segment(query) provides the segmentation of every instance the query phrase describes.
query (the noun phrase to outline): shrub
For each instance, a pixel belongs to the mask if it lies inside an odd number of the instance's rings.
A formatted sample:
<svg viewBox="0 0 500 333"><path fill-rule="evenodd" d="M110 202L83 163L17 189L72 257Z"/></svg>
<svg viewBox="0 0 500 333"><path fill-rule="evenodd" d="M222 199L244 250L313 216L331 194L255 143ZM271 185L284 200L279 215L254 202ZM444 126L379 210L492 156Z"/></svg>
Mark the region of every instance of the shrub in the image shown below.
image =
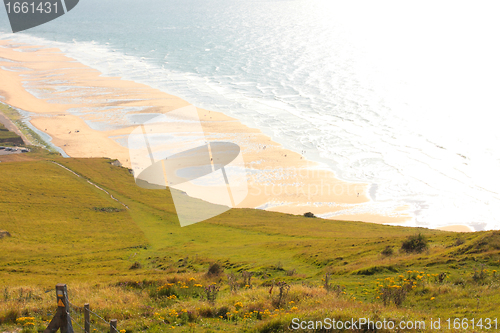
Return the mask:
<svg viewBox="0 0 500 333"><path fill-rule="evenodd" d="M417 234L419 235L414 235L410 236L402 243L401 250L405 251L407 253L420 253L428 249L428 242L427 238L423 235L421 234Z"/></svg>
<svg viewBox="0 0 500 333"><path fill-rule="evenodd" d="M129 268L130 270L141 269L142 267L142 265L138 262L134 262L134 264Z"/></svg>
<svg viewBox="0 0 500 333"><path fill-rule="evenodd" d="M199 309L198 312L201 317L209 318L211 317L215 317L215 316L217 312L215 311L217 310L212 307L203 307Z"/></svg>
<svg viewBox="0 0 500 333"><path fill-rule="evenodd" d="M394 253L393 247L391 246L386 246L384 250L381 253L382 255L387 256L392 256Z"/></svg>
<svg viewBox="0 0 500 333"><path fill-rule="evenodd" d="M216 315L218 317L223 317L223 319L227 319L228 318L227 313L228 313L232 310L230 308L226 306L222 306L217 310Z"/></svg>
<svg viewBox="0 0 500 333"><path fill-rule="evenodd" d="M210 277L216 277L220 276L223 272L224 269L223 268L219 263L213 263L209 266L207 274Z"/></svg>

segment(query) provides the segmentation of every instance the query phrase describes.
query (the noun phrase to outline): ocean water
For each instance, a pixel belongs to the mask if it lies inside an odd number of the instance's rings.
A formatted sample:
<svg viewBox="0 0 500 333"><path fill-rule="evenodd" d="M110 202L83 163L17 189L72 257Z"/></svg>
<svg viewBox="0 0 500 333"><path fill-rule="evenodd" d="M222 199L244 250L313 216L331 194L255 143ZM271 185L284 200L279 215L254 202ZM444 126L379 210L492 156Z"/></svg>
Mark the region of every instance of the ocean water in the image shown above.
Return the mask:
<svg viewBox="0 0 500 333"><path fill-rule="evenodd" d="M500 47L496 40L500 27L495 2L468 3L420 1L416 3L386 1L276 0L144 0L82 0L71 12L51 22L21 33L11 34L5 12L0 8L0 38L61 48L67 54L109 76L117 76L143 83L181 97L197 106L234 116L249 126L258 128L286 147L297 152L306 151L305 156L330 168L342 179L369 183L372 203L366 207L389 210L406 205L414 216L410 225L432 227L465 223L476 230L500 229L500 157L498 124L495 116L500 110L500 64Z"/></svg>

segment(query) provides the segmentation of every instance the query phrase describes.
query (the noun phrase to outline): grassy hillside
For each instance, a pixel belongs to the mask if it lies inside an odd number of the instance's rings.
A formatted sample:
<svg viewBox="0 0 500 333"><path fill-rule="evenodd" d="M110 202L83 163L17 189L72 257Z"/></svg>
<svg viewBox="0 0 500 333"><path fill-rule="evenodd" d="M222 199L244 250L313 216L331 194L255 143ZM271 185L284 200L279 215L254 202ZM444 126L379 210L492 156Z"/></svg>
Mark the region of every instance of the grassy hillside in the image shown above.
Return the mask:
<svg viewBox="0 0 500 333"><path fill-rule="evenodd" d="M5 145L9 146L16 145L23 145L23 141L21 137L14 133L9 131L4 125L0 123L0 145Z"/></svg>
<svg viewBox="0 0 500 333"><path fill-rule="evenodd" d="M0 329L24 328L25 332L42 329L55 309L54 284L67 282L72 303L79 307L88 301L94 311L106 319L119 318L119 328L131 332L164 332L168 330L191 332L243 331L280 332L289 326L294 317L317 319L328 317L343 319L367 317L401 320L440 318L493 318L498 316L499 292L500 232L484 232L463 234L440 231L318 219L249 209L234 209L207 221L183 228L179 225L169 191L147 190L137 187L128 169L113 166L108 159L64 159L51 155L31 155L32 160L0 163L0 230L7 230L11 236L0 239ZM403 242L420 233L421 241L427 245L420 253L410 251L419 247L418 237L408 244L409 253L401 249ZM213 294L213 282L220 289L215 300L210 299ZM99 331L105 331L99 320L92 321ZM79 309L74 307L74 317L78 319ZM79 177L60 166L73 170Z"/></svg>

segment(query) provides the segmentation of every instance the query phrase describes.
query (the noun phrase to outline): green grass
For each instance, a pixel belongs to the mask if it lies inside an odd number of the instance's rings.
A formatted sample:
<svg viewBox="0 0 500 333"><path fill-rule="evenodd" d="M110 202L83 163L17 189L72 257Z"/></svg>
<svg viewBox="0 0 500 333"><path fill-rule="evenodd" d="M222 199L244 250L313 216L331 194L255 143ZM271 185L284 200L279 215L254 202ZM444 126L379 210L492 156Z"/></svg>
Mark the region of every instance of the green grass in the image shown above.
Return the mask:
<svg viewBox="0 0 500 333"><path fill-rule="evenodd" d="M4 125L0 123L0 145L5 145L9 146L18 145L23 145L23 141L21 137L20 137L16 134L8 130Z"/></svg>
<svg viewBox="0 0 500 333"><path fill-rule="evenodd" d="M0 102L0 111L13 122L16 126L32 144L36 147L40 147L46 150L50 153L59 153L49 144L39 135L25 124L22 119L19 113L14 109L8 105ZM22 139L14 133L13 134L20 139L20 143L15 143L18 144L23 145ZM1 133L0 136L1 139Z"/></svg>
<svg viewBox="0 0 500 333"><path fill-rule="evenodd" d="M278 332L291 323L292 318L353 317L430 319L496 317L500 300L498 271L500 264L500 232L484 232L462 234L419 228L408 228L357 222L332 221L249 209L233 209L207 221L183 228L179 225L169 190L146 190L136 186L128 169L114 166L109 159L65 159L51 155L37 155L34 161L0 163L0 229L9 231L12 236L0 239L0 293L0 328L14 328L17 316L33 316L37 328L42 328L55 306L54 292L45 294L44 290L53 290L56 283L67 283L72 302L81 306L86 302L107 319L119 318L119 326L130 332L163 332L175 325L177 331L245 331ZM421 253L407 253L400 248L409 238L419 234L427 240L428 248ZM269 294L270 286L280 280L292 286L284 304L277 306L277 286ZM215 304L198 299L205 287L215 282L221 287ZM401 305L383 301L384 295L391 295L411 283L416 285L408 291ZM205 273L212 262L219 262L226 271L219 276L209 277ZM226 273L235 273L239 290L231 293ZM251 288L244 286L241 271L253 272ZM86 181L89 180L103 188L131 209L128 209ZM83 176L78 177L57 165L52 160ZM388 246L394 247L393 255L381 254ZM232 315L220 317L219 312L227 310ZM330 274L328 286L324 280L326 272Z"/></svg>

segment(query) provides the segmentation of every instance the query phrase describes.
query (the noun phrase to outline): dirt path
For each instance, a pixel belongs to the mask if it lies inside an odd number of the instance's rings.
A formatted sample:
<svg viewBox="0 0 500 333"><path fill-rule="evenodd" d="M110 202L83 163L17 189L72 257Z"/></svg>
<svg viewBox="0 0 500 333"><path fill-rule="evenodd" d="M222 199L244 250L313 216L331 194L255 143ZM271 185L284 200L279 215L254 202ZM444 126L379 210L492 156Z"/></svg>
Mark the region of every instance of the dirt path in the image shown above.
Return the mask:
<svg viewBox="0 0 500 333"><path fill-rule="evenodd" d="M125 204L114 197L114 196L104 189L95 184L88 180L87 181L88 183L94 186L98 189L104 192L112 198L110 199L112 199L116 201L122 205L127 209L129 209L129 207ZM81 178L81 176L75 172L68 168L56 162L51 162L59 166L72 173L76 176L80 178Z"/></svg>
<svg viewBox="0 0 500 333"><path fill-rule="evenodd" d="M32 144L26 137L18 128L15 124L0 111L0 123L2 123L8 130L13 132L20 136L26 145L32 145Z"/></svg>

